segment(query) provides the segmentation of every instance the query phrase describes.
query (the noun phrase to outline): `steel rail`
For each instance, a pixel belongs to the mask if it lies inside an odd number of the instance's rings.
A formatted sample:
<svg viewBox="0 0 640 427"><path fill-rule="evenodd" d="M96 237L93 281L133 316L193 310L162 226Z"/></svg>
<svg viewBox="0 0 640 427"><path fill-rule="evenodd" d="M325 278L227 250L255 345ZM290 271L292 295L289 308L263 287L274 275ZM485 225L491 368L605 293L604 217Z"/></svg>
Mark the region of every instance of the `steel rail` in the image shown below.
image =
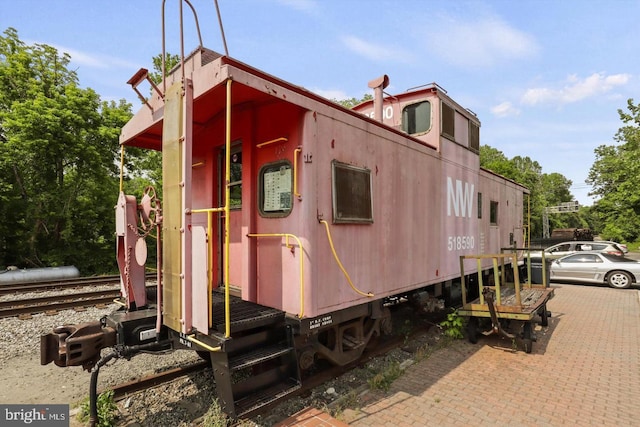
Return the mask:
<svg viewBox="0 0 640 427"><path fill-rule="evenodd" d="M23 314L31 314L52 311L110 303L120 296L120 289L107 290L51 296L46 297L4 301L0 302L0 318L17 316Z"/></svg>
<svg viewBox="0 0 640 427"><path fill-rule="evenodd" d="M56 289L90 286L90 285L115 284L119 283L120 277L116 275L112 276L88 277L73 279L63 279L34 282L30 282L4 285L0 285L0 295L12 294L13 293L35 292Z"/></svg>
<svg viewBox="0 0 640 427"><path fill-rule="evenodd" d="M33 282L18 283L14 284L0 285L0 296L9 294L31 292L37 292L58 289L81 287L86 287L94 285L119 284L120 280L120 275L110 275L108 276L85 277L70 279L61 279ZM155 273L147 273L146 280L152 280L156 277Z"/></svg>
<svg viewBox="0 0 640 427"><path fill-rule="evenodd" d="M131 394L167 383L181 377L186 376L192 373L201 371L207 368L210 368L210 362L202 361L190 365L171 369L121 384L108 388L114 391L114 400L119 401Z"/></svg>

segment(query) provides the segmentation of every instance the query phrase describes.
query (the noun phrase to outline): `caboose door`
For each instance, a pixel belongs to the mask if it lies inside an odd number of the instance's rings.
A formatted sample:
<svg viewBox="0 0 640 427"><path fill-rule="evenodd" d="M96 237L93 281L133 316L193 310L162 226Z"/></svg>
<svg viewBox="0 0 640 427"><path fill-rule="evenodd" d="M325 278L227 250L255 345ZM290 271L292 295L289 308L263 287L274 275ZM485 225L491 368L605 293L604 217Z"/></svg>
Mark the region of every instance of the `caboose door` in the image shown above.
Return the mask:
<svg viewBox="0 0 640 427"><path fill-rule="evenodd" d="M230 171L230 200L229 223L230 244L229 249L229 280L230 290L237 294L241 294L242 274L240 263L242 256L242 224L243 218L242 181L242 161L243 157L241 141L234 141L231 146ZM218 284L225 284L225 231L224 216L221 212L218 216L217 233L217 256L216 275ZM224 147L219 151L218 162L218 206L225 206L225 182L226 178L225 163L225 151Z"/></svg>

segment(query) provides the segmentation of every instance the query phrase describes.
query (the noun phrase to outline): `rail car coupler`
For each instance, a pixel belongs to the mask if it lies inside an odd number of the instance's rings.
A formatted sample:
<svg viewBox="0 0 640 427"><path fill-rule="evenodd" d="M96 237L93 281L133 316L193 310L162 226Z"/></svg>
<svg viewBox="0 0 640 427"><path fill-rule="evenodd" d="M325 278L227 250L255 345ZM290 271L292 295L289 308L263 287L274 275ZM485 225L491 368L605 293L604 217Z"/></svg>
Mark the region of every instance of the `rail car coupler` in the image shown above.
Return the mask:
<svg viewBox="0 0 640 427"><path fill-rule="evenodd" d="M107 325L102 321L96 321L77 325L65 325L54 328L53 332L41 335L41 365L45 365L51 362L60 367L75 366L81 366L89 372L100 358L100 350L116 345L116 329Z"/></svg>

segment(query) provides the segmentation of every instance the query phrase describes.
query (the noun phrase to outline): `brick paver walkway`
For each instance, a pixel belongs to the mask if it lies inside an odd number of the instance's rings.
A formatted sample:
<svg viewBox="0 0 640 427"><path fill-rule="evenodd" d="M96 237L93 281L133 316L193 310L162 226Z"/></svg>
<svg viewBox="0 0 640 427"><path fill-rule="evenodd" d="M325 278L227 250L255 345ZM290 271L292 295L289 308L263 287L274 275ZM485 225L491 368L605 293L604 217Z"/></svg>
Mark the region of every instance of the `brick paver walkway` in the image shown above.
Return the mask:
<svg viewBox="0 0 640 427"><path fill-rule="evenodd" d="M388 393L370 392L362 409L345 411L343 419L352 426L383 427L417 426L466 426L489 425L514 426L598 425L612 426L640 425L640 302L638 289L619 290L596 286L560 285L548 305L552 315L548 328L536 328L538 339L531 354L512 350L510 341L497 336L481 337L476 346L460 339L449 347L435 352L431 357L408 368L404 375L395 381Z"/></svg>

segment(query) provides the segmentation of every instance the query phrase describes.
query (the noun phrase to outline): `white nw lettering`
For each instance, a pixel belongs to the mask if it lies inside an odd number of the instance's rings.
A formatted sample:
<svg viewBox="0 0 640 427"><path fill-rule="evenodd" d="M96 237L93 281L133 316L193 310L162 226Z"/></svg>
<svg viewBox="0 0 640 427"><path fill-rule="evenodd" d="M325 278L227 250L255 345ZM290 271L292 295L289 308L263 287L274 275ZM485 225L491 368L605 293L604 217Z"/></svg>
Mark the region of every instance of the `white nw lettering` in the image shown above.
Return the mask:
<svg viewBox="0 0 640 427"><path fill-rule="evenodd" d="M453 207L453 211L456 217L465 216L471 218L474 193L474 185L467 182L464 183L464 189L463 191L462 180L455 180L455 188L451 177L447 177L447 215L451 217L452 205Z"/></svg>

